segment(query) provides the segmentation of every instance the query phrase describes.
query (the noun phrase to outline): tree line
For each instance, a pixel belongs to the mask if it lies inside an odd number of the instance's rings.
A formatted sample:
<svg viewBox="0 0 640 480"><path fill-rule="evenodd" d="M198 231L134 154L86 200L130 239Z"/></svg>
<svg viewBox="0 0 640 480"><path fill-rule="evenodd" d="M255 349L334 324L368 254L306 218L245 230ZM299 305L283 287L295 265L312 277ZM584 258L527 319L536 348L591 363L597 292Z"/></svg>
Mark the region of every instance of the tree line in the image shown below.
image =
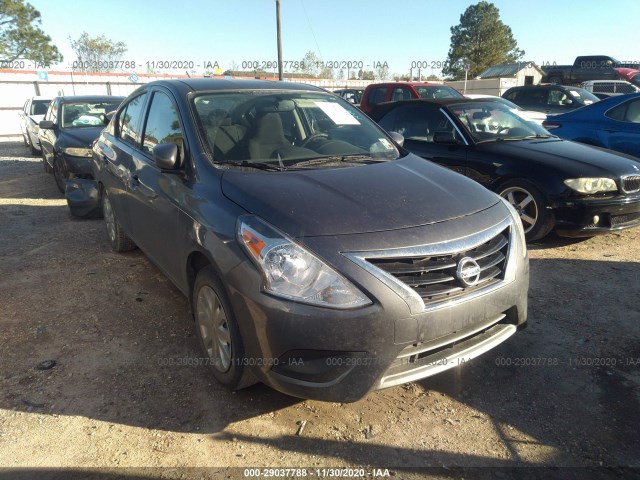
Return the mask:
<svg viewBox="0 0 640 480"><path fill-rule="evenodd" d="M450 27L451 37L447 60L442 72L446 79L456 80L475 77L488 67L517 61L523 58L525 52L518 47L510 27L504 24L500 18L499 9L493 4L485 1L470 6L461 14L459 24ZM9 62L19 59L26 59L41 65L52 65L62 61L63 57L48 35L41 29L41 13L24 0L0 0L0 61ZM115 71L119 62L127 51L125 42L112 40L103 35L93 37L84 31L77 39L68 38L78 60L74 64L74 70L92 72ZM300 68L286 74L292 78L301 77L343 80L413 80L408 74L391 74L387 65L379 65L369 71L362 68L350 70L323 68L323 63L313 51L308 51L304 57ZM270 72L262 71L248 72L237 68L234 62L224 74L267 76ZM440 80L436 75L430 75L426 80ZM214 71L205 71L203 75L212 75ZM150 69L147 73L157 73Z"/></svg>

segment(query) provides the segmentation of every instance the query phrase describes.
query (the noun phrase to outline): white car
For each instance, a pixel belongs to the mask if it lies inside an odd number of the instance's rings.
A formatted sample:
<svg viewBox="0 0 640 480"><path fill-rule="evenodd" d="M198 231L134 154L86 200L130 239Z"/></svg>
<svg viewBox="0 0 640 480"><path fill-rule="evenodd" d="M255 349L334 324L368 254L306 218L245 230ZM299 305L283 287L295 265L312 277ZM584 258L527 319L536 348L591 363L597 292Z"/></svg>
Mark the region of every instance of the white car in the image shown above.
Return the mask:
<svg viewBox="0 0 640 480"><path fill-rule="evenodd" d="M31 153L36 156L40 154L41 149L38 137L38 124L43 118L52 99L38 96L34 96L26 100L22 110L19 112L21 131L25 145L28 145L31 149Z"/></svg>
<svg viewBox="0 0 640 480"><path fill-rule="evenodd" d="M501 97L491 95L481 94L467 94L466 97L469 98L485 98L494 100L499 102L505 105L515 113L525 120L531 121L541 125L543 121L547 120L547 115L541 112L526 110L513 103L512 102Z"/></svg>

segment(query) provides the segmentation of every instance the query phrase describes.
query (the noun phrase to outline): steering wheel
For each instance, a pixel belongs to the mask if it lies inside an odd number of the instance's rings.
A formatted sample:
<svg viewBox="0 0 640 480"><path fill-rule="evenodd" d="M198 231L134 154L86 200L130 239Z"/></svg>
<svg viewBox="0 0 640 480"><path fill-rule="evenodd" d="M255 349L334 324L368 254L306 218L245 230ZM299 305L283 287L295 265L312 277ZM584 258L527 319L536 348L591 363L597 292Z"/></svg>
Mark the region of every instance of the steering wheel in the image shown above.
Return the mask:
<svg viewBox="0 0 640 480"><path fill-rule="evenodd" d="M299 147L303 148L307 146L310 143L321 138L328 138L328 134L324 133L315 133L306 138L299 146Z"/></svg>

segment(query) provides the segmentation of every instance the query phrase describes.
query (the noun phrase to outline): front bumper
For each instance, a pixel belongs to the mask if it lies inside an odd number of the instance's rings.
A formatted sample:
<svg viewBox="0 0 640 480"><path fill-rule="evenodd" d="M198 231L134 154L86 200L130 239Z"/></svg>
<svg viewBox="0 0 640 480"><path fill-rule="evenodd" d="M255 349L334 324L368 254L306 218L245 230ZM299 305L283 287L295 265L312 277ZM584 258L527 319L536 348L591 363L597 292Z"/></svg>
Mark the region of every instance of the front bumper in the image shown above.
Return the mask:
<svg viewBox="0 0 640 480"><path fill-rule="evenodd" d="M556 221L556 231L558 235L569 237L586 237L625 229L640 226L640 194L636 193L632 195L618 195L614 197L570 200L563 200L555 202L552 206Z"/></svg>
<svg viewBox="0 0 640 480"><path fill-rule="evenodd" d="M65 181L65 196L67 203L72 215L79 217L87 218L101 215L100 196L100 189L97 182L90 179L75 178Z"/></svg>
<svg viewBox="0 0 640 480"><path fill-rule="evenodd" d="M487 293L457 299L416 313L408 302L380 278L339 254L328 260L368 295L373 301L373 305L353 310L335 310L294 303L261 293L262 279L251 262L243 262L226 275L226 281L237 322L243 339L247 364L259 380L288 395L327 401L351 402L360 399L370 391L424 378L464 363L505 340L526 323L527 316L528 262L523 246L518 245L508 262L512 277L497 288L487 289ZM367 244L389 245L388 239L401 234L404 245L414 245L412 237L427 239L459 238L450 227L456 224L466 224L466 230L473 232L483 220L467 218L399 231L367 234ZM341 244L337 252L362 251L363 236L354 235L344 237L320 237L304 239L307 247L321 253L326 247ZM491 223L491 214L487 211L476 215ZM504 207L498 205L489 210L502 212L504 218ZM510 241L517 242L515 231Z"/></svg>

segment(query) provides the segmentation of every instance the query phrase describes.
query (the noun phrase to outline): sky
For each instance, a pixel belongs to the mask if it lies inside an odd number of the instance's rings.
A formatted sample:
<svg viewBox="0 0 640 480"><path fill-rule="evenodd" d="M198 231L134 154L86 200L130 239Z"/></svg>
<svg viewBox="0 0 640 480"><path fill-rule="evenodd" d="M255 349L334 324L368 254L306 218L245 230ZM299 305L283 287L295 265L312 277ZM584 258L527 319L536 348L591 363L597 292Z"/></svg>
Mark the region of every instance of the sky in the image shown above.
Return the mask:
<svg viewBox="0 0 640 480"><path fill-rule="evenodd" d="M128 49L122 60L136 62L136 73L146 73L148 61L159 74L164 71L165 62L193 62L193 69L200 73L206 65L219 65L221 70L276 61L276 0L108 0L28 0L42 15L42 27L65 57L58 69L71 66L75 58L69 38L76 39L85 31L91 36L104 35L113 41L124 41ZM467 0L414 0L410 1L352 0L281 0L283 61L300 61L308 51L313 51L321 61L363 66L366 71L386 62L391 74L406 74L412 65L428 65L422 75L440 74L439 62L446 60L451 38L450 28L458 24L465 9L476 2ZM622 61L640 62L640 2L636 0L585 0L578 2L567 0L495 0L503 22L510 27L520 49L526 51L523 59L540 65L550 63L571 64L577 55L610 55Z"/></svg>

